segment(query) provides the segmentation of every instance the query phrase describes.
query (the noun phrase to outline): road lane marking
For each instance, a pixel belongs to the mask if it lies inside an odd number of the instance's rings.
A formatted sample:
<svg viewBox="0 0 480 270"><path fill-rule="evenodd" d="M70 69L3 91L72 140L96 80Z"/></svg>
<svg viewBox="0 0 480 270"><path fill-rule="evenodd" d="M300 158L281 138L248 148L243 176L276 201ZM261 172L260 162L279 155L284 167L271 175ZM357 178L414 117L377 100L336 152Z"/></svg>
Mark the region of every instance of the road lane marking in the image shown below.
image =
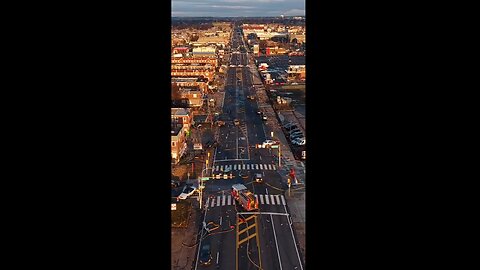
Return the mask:
<svg viewBox="0 0 480 270"><path fill-rule="evenodd" d="M271 201L273 206L274 205L275 205L274 195L270 195Z"/></svg>
<svg viewBox="0 0 480 270"><path fill-rule="evenodd" d="M285 205L286 205L285 199L283 195L281 195L282 204Z"/></svg>
<svg viewBox="0 0 480 270"><path fill-rule="evenodd" d="M261 164L259 165L261 170L263 170L263 165Z"/></svg>
<svg viewBox="0 0 480 270"><path fill-rule="evenodd" d="M278 206L279 204L280 206L280 197L279 199L280 195L275 195L276 201Z"/></svg>
<svg viewBox="0 0 480 270"><path fill-rule="evenodd" d="M217 258L216 263L218 266L219 257L219 253L217 250Z"/></svg>
<svg viewBox="0 0 480 270"><path fill-rule="evenodd" d="M269 202L269 198L268 195L265 195L265 198L266 204L270 204Z"/></svg>
<svg viewBox="0 0 480 270"><path fill-rule="evenodd" d="M231 205L231 195L228 195L227 200L227 205Z"/></svg>
<svg viewBox="0 0 480 270"><path fill-rule="evenodd" d="M261 194L260 197L260 203L263 204L264 204L263 194Z"/></svg>
<svg viewBox="0 0 480 270"><path fill-rule="evenodd" d="M274 237L277 250L277 254L279 262L280 268L280 270L282 270L282 266L280 257L278 245L276 236L274 224L273 217L274 216L270 215L271 219L271 223L273 228Z"/></svg>
<svg viewBox="0 0 480 270"><path fill-rule="evenodd" d="M225 204L226 196L224 195L222 195L222 206L226 205Z"/></svg>

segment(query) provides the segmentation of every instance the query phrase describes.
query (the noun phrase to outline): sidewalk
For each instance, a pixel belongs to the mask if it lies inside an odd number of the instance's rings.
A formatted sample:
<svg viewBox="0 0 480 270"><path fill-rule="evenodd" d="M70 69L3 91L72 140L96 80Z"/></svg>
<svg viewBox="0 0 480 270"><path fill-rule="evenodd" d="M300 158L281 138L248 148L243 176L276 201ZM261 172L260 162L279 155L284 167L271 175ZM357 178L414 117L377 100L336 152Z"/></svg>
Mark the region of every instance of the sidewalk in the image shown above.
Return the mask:
<svg viewBox="0 0 480 270"><path fill-rule="evenodd" d="M305 227L306 222L305 213L305 194L304 190L302 191L294 191L292 188L291 195L292 196L288 196L288 191L285 196L292 218L293 222L293 226L295 233L297 244L299 248L300 256L305 264L305 241L306 237L305 232L306 232Z"/></svg>
<svg viewBox="0 0 480 270"><path fill-rule="evenodd" d="M193 264L196 258L197 252L197 246L187 247L194 245L197 240L198 226L201 217L200 212L195 209L195 207L191 207L189 221L186 228L171 228L171 270L190 269L195 269Z"/></svg>

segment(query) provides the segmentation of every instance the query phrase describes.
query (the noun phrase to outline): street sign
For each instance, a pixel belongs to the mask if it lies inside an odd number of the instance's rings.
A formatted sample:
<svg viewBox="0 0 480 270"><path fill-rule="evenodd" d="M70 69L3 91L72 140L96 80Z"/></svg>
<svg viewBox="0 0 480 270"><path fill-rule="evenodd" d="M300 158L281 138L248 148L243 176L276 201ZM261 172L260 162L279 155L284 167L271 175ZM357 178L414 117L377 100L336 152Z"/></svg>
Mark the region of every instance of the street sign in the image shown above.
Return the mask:
<svg viewBox="0 0 480 270"><path fill-rule="evenodd" d="M279 148L279 145L273 145L270 147L274 149Z"/></svg>
<svg viewBox="0 0 480 270"><path fill-rule="evenodd" d="M211 179L208 177L201 177L202 178L199 180L203 181L207 181Z"/></svg>

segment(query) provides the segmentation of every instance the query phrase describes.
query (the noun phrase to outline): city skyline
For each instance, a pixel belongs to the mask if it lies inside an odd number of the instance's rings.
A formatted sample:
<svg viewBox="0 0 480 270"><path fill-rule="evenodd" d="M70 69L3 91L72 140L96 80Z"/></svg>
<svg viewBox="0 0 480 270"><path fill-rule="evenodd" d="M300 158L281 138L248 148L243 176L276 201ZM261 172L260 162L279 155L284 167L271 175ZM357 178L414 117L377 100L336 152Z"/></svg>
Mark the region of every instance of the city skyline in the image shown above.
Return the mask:
<svg viewBox="0 0 480 270"><path fill-rule="evenodd" d="M203 1L197 0L172 0L172 9L171 13L173 17L254 17L277 16L305 16L305 0L207 0Z"/></svg>

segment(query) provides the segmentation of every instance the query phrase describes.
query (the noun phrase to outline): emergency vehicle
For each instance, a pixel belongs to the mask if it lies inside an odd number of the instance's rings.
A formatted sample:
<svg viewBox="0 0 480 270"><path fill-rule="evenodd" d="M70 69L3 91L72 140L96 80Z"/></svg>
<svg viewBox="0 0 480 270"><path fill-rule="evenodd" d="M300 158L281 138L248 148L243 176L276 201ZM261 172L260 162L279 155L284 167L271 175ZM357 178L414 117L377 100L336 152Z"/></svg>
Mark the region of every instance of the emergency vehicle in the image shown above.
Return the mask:
<svg viewBox="0 0 480 270"><path fill-rule="evenodd" d="M233 186L232 184L232 189L231 193L233 197L237 201L242 205L242 207L246 209L247 211L256 210L258 209L258 199L255 198L254 194L247 189L244 185L240 184L234 184Z"/></svg>

